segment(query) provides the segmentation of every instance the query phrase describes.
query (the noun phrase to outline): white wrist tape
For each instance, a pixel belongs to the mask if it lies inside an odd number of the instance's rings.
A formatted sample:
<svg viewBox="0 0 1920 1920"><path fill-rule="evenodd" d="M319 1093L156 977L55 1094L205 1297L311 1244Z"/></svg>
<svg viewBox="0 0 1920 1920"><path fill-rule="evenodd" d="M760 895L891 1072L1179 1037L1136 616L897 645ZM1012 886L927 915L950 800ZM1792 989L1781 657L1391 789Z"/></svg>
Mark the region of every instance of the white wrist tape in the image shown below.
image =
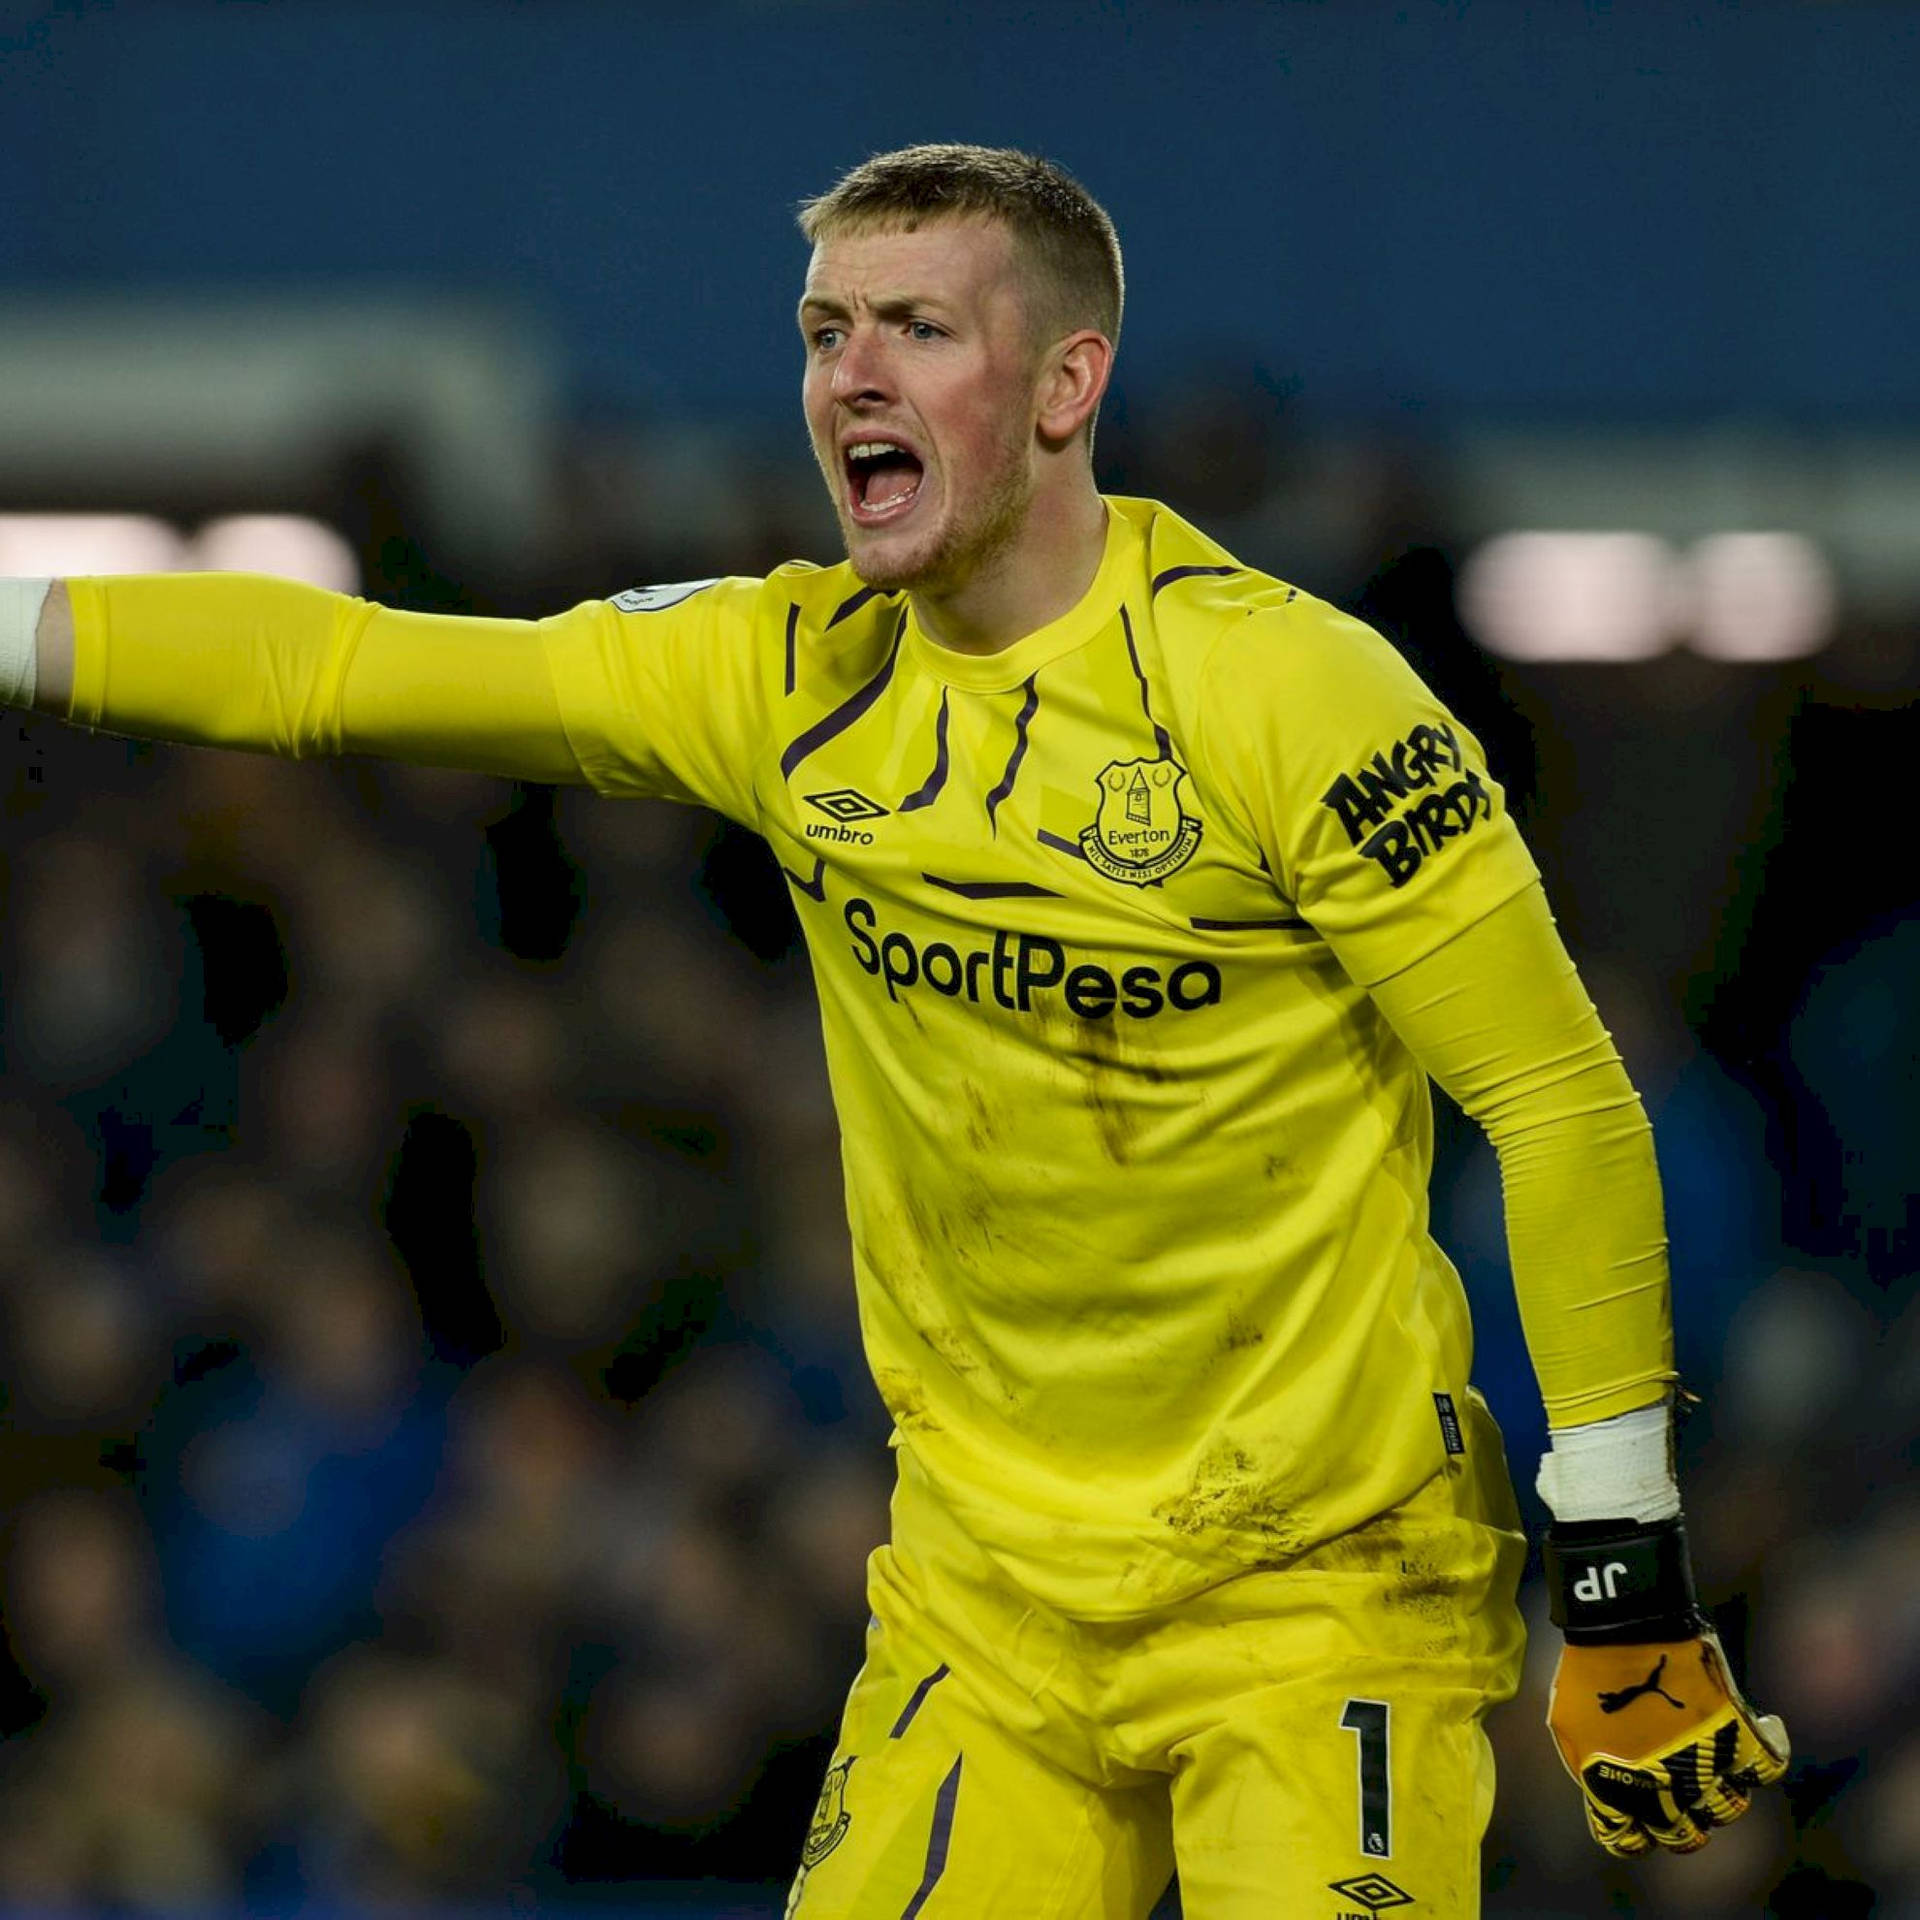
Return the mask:
<svg viewBox="0 0 1920 1920"><path fill-rule="evenodd" d="M1567 1523L1616 1519L1651 1522L1677 1517L1681 1508L1673 1461L1671 1410L1664 1402L1609 1419L1550 1432L1551 1451L1543 1458L1535 1486L1556 1521Z"/></svg>
<svg viewBox="0 0 1920 1920"><path fill-rule="evenodd" d="M36 690L37 628L41 612L52 584L50 579L0 579L0 709L30 706Z"/></svg>

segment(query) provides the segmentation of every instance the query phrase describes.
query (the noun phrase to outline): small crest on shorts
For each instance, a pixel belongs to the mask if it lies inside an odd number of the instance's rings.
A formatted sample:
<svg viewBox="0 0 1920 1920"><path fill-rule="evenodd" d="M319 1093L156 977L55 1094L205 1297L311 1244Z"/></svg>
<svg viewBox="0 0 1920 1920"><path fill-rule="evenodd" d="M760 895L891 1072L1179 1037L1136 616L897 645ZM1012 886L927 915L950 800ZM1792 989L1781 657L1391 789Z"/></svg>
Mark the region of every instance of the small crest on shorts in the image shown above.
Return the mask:
<svg viewBox="0 0 1920 1920"><path fill-rule="evenodd" d="M1136 759L1109 763L1097 777L1098 808L1094 822L1079 834L1080 849L1090 864L1108 879L1143 887L1161 881L1189 861L1201 838L1202 822L1186 811L1181 791L1188 774L1171 757L1152 761Z"/></svg>
<svg viewBox="0 0 1920 1920"><path fill-rule="evenodd" d="M802 1850L803 1867L810 1869L830 1854L843 1838L850 1824L850 1816L844 1805L846 1784L855 1756L849 1756L831 1768L826 1775Z"/></svg>
<svg viewBox="0 0 1920 1920"><path fill-rule="evenodd" d="M611 597L611 603L619 612L630 613L660 611L682 602L701 590L717 583L719 576L704 579L629 589Z"/></svg>

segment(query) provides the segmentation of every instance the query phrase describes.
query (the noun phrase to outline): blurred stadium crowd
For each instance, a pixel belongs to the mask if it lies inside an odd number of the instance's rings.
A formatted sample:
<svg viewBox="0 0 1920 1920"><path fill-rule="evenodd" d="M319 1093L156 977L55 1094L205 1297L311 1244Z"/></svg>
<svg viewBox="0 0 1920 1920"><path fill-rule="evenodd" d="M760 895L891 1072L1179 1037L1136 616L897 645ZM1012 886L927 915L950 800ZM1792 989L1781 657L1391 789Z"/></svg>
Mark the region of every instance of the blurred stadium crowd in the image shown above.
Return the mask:
<svg viewBox="0 0 1920 1920"><path fill-rule="evenodd" d="M0 1319L5 1385L0 1907L138 1913L554 1905L593 1898L647 1911L648 1882L776 1884L790 1871L860 1647L865 1555L886 1528L886 1421L860 1362L832 1122L808 983L781 888L757 841L691 813L360 762L312 767L84 737L9 715L0 964ZM1795 1734L1792 1783L1699 1857L1621 1868L1595 1850L1540 1727L1552 1642L1541 1621L1523 1699L1496 1721L1503 1791L1488 1851L1493 1915L1920 1915L1920 1502L1911 1479L1919 1422L1920 876L1898 800L1915 752L1913 628L1846 629L1828 657L1755 668L1674 656L1632 667L1495 667L1455 620L1445 491L1417 454L1384 441L1316 450L1226 382L1116 408L1101 447L1110 486L1162 496L1258 563L1373 617L1484 737L1522 812L1565 927L1655 1116L1672 1213L1682 1363L1705 1404L1685 1435L1700 1581L1756 1694ZM561 540L531 577L426 553L383 480L338 503L377 599L531 613L626 586L833 553L801 456L749 459L649 543L644 503L671 491L674 447L580 442L567 471ZM1491 1157L1455 1116L1443 1126L1435 1217L1477 1300L1480 1366L1524 1485L1540 1436L1507 1288Z"/></svg>

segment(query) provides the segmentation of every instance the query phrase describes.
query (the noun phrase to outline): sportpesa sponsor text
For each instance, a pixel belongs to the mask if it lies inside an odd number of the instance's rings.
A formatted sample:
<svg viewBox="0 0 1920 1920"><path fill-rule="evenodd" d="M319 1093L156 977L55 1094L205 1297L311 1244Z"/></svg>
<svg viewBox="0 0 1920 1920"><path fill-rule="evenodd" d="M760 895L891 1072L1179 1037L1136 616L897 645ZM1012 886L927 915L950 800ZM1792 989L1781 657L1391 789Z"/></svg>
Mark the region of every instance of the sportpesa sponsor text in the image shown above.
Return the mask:
<svg viewBox="0 0 1920 1920"><path fill-rule="evenodd" d="M991 946L962 949L943 940L920 944L903 931L879 931L874 903L856 894L845 903L844 916L858 966L882 982L891 1001L918 987L978 1004L987 999L1008 1011L1031 1012L1036 993L1057 989L1072 1012L1083 1019L1104 1019L1117 1013L1135 1019L1149 1019L1169 1010L1184 1012L1219 1003L1223 993L1220 970L1209 960L1186 961L1164 975L1155 966L1135 965L1116 972L1092 960L1069 965L1069 949L1051 936L993 930Z"/></svg>

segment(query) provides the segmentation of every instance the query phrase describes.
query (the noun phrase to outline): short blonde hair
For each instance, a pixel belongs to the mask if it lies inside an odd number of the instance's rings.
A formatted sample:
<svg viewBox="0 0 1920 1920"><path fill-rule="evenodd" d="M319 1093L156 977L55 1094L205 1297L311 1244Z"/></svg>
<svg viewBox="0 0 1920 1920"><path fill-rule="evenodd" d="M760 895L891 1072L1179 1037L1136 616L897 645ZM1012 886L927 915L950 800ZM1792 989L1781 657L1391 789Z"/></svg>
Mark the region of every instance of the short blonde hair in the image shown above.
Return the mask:
<svg viewBox="0 0 1920 1920"><path fill-rule="evenodd" d="M913 231L929 221L974 217L996 220L1007 228L1020 254L1035 332L1045 338L1088 326L1118 344L1124 292L1121 250L1112 220L1081 184L1052 162L1018 150L953 143L920 144L874 156L848 172L827 192L801 204L798 223L810 243L848 232Z"/></svg>

